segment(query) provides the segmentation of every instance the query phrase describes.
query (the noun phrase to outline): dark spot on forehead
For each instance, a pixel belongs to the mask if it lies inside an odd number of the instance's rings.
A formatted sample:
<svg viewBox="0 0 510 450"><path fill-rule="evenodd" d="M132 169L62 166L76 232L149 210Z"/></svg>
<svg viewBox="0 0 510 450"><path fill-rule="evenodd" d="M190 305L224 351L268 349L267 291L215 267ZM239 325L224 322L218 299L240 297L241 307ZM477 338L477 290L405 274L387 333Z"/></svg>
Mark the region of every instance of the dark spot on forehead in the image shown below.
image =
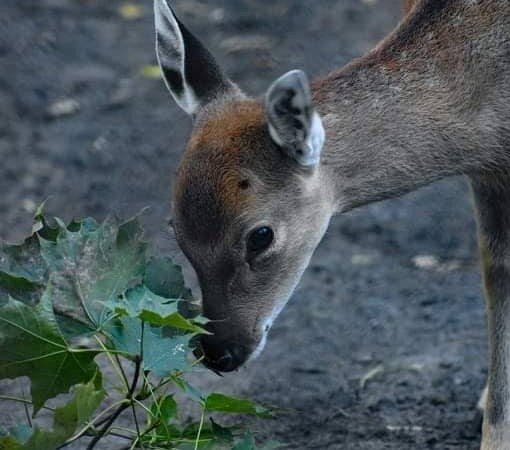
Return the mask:
<svg viewBox="0 0 510 450"><path fill-rule="evenodd" d="M174 212L182 232L198 241L209 242L221 239L228 225L249 206L253 195L252 184L247 174L251 167L262 157L263 147L268 148L268 135L262 105L252 100L224 105L221 111L211 113L210 117L194 131L181 162L174 191Z"/></svg>
<svg viewBox="0 0 510 450"><path fill-rule="evenodd" d="M244 179L240 181L238 185L240 189L245 190L249 188L250 186L250 181L248 179Z"/></svg>

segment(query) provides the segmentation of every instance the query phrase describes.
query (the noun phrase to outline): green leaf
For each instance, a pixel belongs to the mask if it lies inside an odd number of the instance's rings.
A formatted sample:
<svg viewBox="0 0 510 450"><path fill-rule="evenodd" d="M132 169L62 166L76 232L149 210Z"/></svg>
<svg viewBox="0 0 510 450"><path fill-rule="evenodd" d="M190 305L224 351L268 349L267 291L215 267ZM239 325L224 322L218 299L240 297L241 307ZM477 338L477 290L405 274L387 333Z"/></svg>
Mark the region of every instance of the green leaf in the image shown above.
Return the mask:
<svg viewBox="0 0 510 450"><path fill-rule="evenodd" d="M9 295L27 304L36 304L39 300L48 277L46 265L40 254L40 246L37 236L31 236L25 240L22 244L16 245L10 245L6 243L0 243L0 305L7 303Z"/></svg>
<svg viewBox="0 0 510 450"><path fill-rule="evenodd" d="M6 436L4 436L0 437L0 450L22 450L22 445L18 442L14 436L10 435Z"/></svg>
<svg viewBox="0 0 510 450"><path fill-rule="evenodd" d="M33 221L32 232L34 235L36 234L46 240L55 242L58 235L60 231L58 227L53 227L47 223L47 221L44 215L44 210L45 202L43 202L37 209L34 215Z"/></svg>
<svg viewBox="0 0 510 450"><path fill-rule="evenodd" d="M190 424L183 430L182 434L182 438L191 440L195 440L198 434L200 427L200 423L196 422ZM203 423L200 434L200 439L206 441L210 441L215 439L214 434L211 426L207 423Z"/></svg>
<svg viewBox="0 0 510 450"><path fill-rule="evenodd" d="M178 308L178 312L187 319L193 319L193 323L204 325L209 321L199 315L201 310L199 305L193 302L192 294L190 289L186 287L181 267L173 263L172 259L167 257L153 257L148 262L144 279L144 284L153 292L161 297L169 299L179 299Z"/></svg>
<svg viewBox="0 0 510 450"><path fill-rule="evenodd" d="M247 399L244 399L233 397L218 393L212 393L207 396L205 403L206 410L211 411L257 415L261 417L272 417L272 410L257 404Z"/></svg>
<svg viewBox="0 0 510 450"><path fill-rule="evenodd" d="M248 432L247 432L241 441L232 447L232 450L256 450L256 446L254 438L252 434Z"/></svg>
<svg viewBox="0 0 510 450"><path fill-rule="evenodd" d="M170 420L177 418L177 410L178 406L172 394L158 399L157 401L152 403L150 410L152 415L150 417L150 425L159 422L160 424L156 427L155 431L152 435L156 435L159 440L168 441L177 438L181 436L181 431L174 426L170 424Z"/></svg>
<svg viewBox="0 0 510 450"><path fill-rule="evenodd" d="M44 289L44 286L33 282L25 278L14 276L6 272L0 271L0 306L4 305L8 302L8 298L11 297L15 298L24 303L32 305L37 304Z"/></svg>
<svg viewBox="0 0 510 450"><path fill-rule="evenodd" d="M14 276L20 277L36 283L44 284L47 279L47 270L46 265L40 254L40 246L38 237L33 235L25 240L22 244L16 245L12 245L5 243L0 243L0 270L9 273Z"/></svg>
<svg viewBox="0 0 510 450"><path fill-rule="evenodd" d="M82 349L74 349L70 347L58 329L51 303L51 287L49 287L36 307L30 307L11 298L8 304L0 309L0 379L27 376L31 379L31 391L35 415L47 400L67 391L75 384L88 382L97 371L97 367L93 360L98 352Z"/></svg>
<svg viewBox="0 0 510 450"><path fill-rule="evenodd" d="M152 414L164 423L168 423L169 421L177 416L177 404L172 394L159 399L151 405L150 409Z"/></svg>
<svg viewBox="0 0 510 450"><path fill-rule="evenodd" d="M160 327L152 327L137 318L126 317L122 317L117 320L113 321L107 325L106 330L110 334L116 349L124 351L133 356L141 356L144 370L150 371L161 377L167 376L176 371L184 371L188 368L187 358L189 351L189 343L192 335L187 335L171 337L164 336L164 329Z"/></svg>
<svg viewBox="0 0 510 450"><path fill-rule="evenodd" d="M32 429L29 425L23 424L19 424L15 426L10 428L8 434L16 438L18 442L22 444L27 441L32 433Z"/></svg>
<svg viewBox="0 0 510 450"><path fill-rule="evenodd" d="M186 287L181 267L173 263L172 259L167 257L152 257L147 264L144 280L144 284L153 292L157 295L169 299L180 299L189 300L192 298L190 289Z"/></svg>
<svg viewBox="0 0 510 450"><path fill-rule="evenodd" d="M102 326L106 318L104 304L116 298L141 279L144 271L146 243L141 240L143 232L137 220L133 219L119 226L108 221L99 226L93 219L86 219L81 222L75 222L71 230L62 226L55 242L41 240L41 250L50 272L50 279L54 287L54 304L60 313L79 319L94 329Z"/></svg>
<svg viewBox="0 0 510 450"><path fill-rule="evenodd" d="M130 317L136 317L154 326L165 326L175 328L189 332L204 334L208 332L198 325L183 317L178 311L178 302L169 300L155 294L144 285L139 285L127 291L125 295L113 300L108 301L104 306L121 315L126 315Z"/></svg>
<svg viewBox="0 0 510 450"><path fill-rule="evenodd" d="M54 415L54 422L51 430L44 430L37 427L33 434L23 447L23 450L39 450L44 448L49 449L56 448L74 435L78 428L82 426L91 419L92 414L96 411L105 397L105 393L102 387L102 378L99 371L96 376L89 383L75 387L74 394L71 400L63 407L56 408Z"/></svg>
<svg viewBox="0 0 510 450"><path fill-rule="evenodd" d="M195 334L211 334L200 326L185 318L179 313L175 313L165 317L158 317L146 315L142 315L141 318L146 320L154 324L175 328L194 333Z"/></svg>
<svg viewBox="0 0 510 450"><path fill-rule="evenodd" d="M223 427L218 424L211 418L210 420L211 422L211 428L213 433L215 437L218 441L228 443L232 443L234 439L233 433L232 432L229 428Z"/></svg>
<svg viewBox="0 0 510 450"><path fill-rule="evenodd" d="M189 383L182 377L173 376L171 377L174 382L182 391L186 396L195 402L201 405L201 406L205 406L206 395L197 388L193 386Z"/></svg>
<svg viewBox="0 0 510 450"><path fill-rule="evenodd" d="M128 290L125 295L120 296L105 303L106 307L120 315L125 315L134 318L140 318L154 325L160 325L164 317L169 316L177 312L177 302L166 299L155 294L142 284Z"/></svg>
<svg viewBox="0 0 510 450"><path fill-rule="evenodd" d="M0 450L22 450L22 444L27 441L32 433L32 428L29 426L24 424L20 424L15 426L8 429L0 428Z"/></svg>

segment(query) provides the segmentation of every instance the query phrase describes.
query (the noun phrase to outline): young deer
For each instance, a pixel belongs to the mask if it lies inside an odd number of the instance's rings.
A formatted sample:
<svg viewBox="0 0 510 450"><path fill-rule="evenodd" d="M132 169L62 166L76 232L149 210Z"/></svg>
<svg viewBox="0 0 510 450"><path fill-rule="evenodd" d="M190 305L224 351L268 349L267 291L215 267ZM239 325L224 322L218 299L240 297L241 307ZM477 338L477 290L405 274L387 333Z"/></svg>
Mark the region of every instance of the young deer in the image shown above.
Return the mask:
<svg viewBox="0 0 510 450"><path fill-rule="evenodd" d="M155 0L158 59L168 88L177 102L194 119L194 128L179 168L173 194L174 226L178 243L196 270L202 291L204 314L212 320L210 328L214 334L201 340L207 366L220 371L232 371L262 350L269 328L291 295L334 214L408 192L445 177L460 174L468 175L474 195L488 310L490 345L490 364L482 450L509 450L510 446L510 190L508 174L510 169L510 0L433 0L407 1L408 13L397 29L366 55L310 85L305 74L295 69L273 82L262 99L249 98L225 76L211 55L175 16L166 0Z"/></svg>

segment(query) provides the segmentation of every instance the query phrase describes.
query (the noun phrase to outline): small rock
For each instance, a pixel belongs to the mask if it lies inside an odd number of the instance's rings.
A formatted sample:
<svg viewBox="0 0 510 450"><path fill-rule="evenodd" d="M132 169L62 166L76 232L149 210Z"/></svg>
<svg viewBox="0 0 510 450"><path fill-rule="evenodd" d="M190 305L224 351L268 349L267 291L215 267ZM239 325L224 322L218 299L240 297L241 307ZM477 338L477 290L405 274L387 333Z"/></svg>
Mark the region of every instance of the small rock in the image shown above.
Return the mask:
<svg viewBox="0 0 510 450"><path fill-rule="evenodd" d="M70 98L64 98L53 103L48 107L47 112L50 117L55 118L73 115L79 111L80 107L80 103L76 99Z"/></svg>
<svg viewBox="0 0 510 450"><path fill-rule="evenodd" d="M25 211L31 214L33 214L38 206L36 204L32 199L26 198L22 200L22 206Z"/></svg>
<svg viewBox="0 0 510 450"><path fill-rule="evenodd" d="M412 258L413 265L414 264L417 268L424 269L431 269L437 267L439 263L438 259L435 256L431 255L417 255Z"/></svg>
<svg viewBox="0 0 510 450"><path fill-rule="evenodd" d="M99 152L103 150L107 145L108 143L107 139L103 136L99 136L93 143L92 146L92 150L95 152Z"/></svg>
<svg viewBox="0 0 510 450"><path fill-rule="evenodd" d="M352 265L359 266L364 266L369 265L371 264L373 259L371 255L365 254L356 254L351 257L351 261Z"/></svg>
<svg viewBox="0 0 510 450"><path fill-rule="evenodd" d="M225 15L225 10L222 8L217 8L212 11L209 15L210 20L215 23L220 23L224 21Z"/></svg>
<svg viewBox="0 0 510 450"><path fill-rule="evenodd" d="M121 17L126 20L135 20L141 18L143 14L143 10L141 6L134 3L127 2L120 6L118 11Z"/></svg>

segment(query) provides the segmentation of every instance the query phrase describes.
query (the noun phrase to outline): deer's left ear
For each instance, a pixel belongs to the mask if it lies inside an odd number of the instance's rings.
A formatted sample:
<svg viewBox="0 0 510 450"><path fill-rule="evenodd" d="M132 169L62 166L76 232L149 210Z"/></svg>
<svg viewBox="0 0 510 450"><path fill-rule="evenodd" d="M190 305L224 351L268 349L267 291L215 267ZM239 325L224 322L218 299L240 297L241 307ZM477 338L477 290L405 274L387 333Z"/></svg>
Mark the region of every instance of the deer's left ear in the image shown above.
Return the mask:
<svg viewBox="0 0 510 450"><path fill-rule="evenodd" d="M190 115L195 115L199 109L214 99L229 94L240 94L239 90L224 74L212 55L200 41L179 21L168 4L168 0L154 0L155 25L156 29L156 51L159 63L162 70L164 80L171 94L182 109Z"/></svg>
<svg viewBox="0 0 510 450"><path fill-rule="evenodd" d="M321 153L325 140L325 133L320 116L313 107L310 88L307 76L303 71L294 70L287 73L275 81L270 87L266 95L266 110L270 135L275 143L286 153L301 165L306 166L316 166L319 162Z"/></svg>

